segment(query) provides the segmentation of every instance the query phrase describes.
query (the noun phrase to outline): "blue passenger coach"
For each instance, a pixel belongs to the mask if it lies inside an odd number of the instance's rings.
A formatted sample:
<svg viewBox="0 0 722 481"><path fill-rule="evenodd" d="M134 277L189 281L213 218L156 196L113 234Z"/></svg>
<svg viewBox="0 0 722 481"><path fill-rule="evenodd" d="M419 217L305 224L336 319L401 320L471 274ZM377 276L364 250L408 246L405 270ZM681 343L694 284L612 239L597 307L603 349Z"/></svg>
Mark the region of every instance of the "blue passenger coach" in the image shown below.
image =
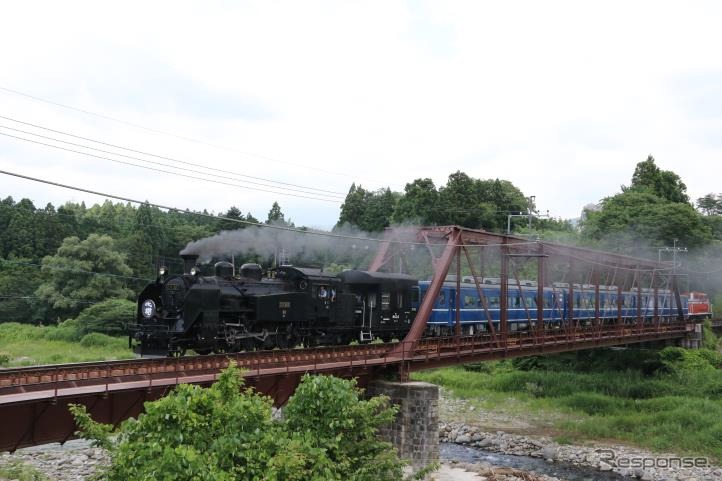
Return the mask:
<svg viewBox="0 0 722 481"><path fill-rule="evenodd" d="M569 299L569 284L556 282L553 286L543 288L543 317L546 328L559 327L570 318L583 325L591 323L595 318L595 290L593 285L573 284L573 302ZM486 278L479 281L486 303L488 315L473 278L465 277L460 284L460 319L463 335L489 331L489 317L499 329L501 303L501 288L499 280ZM510 332L529 329L529 323L537 320L537 285L532 280L509 283L507 291L507 322ZM431 334L442 335L453 333L456 321L456 281L447 278L434 303L427 327ZM618 292L616 286L600 286L599 316L603 322L618 322ZM635 323L638 315L637 303L639 295L638 290L622 292L622 318L625 323ZM658 290L657 311L661 318L677 317L675 297L670 290ZM654 289L642 289L640 309L641 317L650 321L654 315ZM425 298L432 281L419 281L420 299ZM680 296L684 317L688 315L687 296Z"/></svg>

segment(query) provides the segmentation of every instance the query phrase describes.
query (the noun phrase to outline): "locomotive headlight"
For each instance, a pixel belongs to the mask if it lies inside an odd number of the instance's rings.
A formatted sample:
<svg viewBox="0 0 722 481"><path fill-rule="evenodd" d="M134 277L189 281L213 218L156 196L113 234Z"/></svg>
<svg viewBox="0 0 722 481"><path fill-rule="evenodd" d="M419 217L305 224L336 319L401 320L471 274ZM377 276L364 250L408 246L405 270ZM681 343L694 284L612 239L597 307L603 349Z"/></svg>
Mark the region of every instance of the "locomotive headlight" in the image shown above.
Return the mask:
<svg viewBox="0 0 722 481"><path fill-rule="evenodd" d="M156 306L154 300L148 299L143 302L141 310L142 314L145 319L150 319L155 315L156 311Z"/></svg>
<svg viewBox="0 0 722 481"><path fill-rule="evenodd" d="M165 266L161 266L159 269L158 275L161 276L161 277L166 275L168 271L167 267Z"/></svg>
<svg viewBox="0 0 722 481"><path fill-rule="evenodd" d="M190 273L193 276L197 276L200 272L199 268L194 266L194 267L191 268Z"/></svg>

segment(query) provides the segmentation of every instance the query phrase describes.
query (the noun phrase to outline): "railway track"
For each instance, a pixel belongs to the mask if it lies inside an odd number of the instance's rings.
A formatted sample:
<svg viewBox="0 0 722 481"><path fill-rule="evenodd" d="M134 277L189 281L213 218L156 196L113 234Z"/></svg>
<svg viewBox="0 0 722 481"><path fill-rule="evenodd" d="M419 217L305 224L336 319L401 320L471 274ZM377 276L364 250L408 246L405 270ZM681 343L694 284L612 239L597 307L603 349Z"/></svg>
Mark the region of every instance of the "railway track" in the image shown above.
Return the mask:
<svg viewBox="0 0 722 481"><path fill-rule="evenodd" d="M367 363L383 359L395 344L371 345L265 351L191 356L175 358L155 358L77 363L0 369L0 404L34 397L32 393L41 391L46 392L50 388L58 394L67 388L79 392L98 385L105 386L147 382L149 386L170 380L178 384L188 379L216 374L232 362L246 371L246 377L297 372L299 368L305 371L315 371L328 364Z"/></svg>
<svg viewBox="0 0 722 481"><path fill-rule="evenodd" d="M514 332L503 335L482 335L442 338L428 338L413 342L267 351L172 358L139 359L0 369L0 451L57 441L62 442L72 437L75 430L74 422L67 409L67 404L80 403L100 422L115 424L141 413L145 402L160 398L176 385L186 383L208 385L216 380L220 372L233 361L244 370L247 384L274 399L277 405L284 404L305 373L323 373L356 378L362 388L383 369L392 369L403 376L412 371L464 363L671 339L684 337L691 329L684 322L659 325L590 326L559 330Z"/></svg>

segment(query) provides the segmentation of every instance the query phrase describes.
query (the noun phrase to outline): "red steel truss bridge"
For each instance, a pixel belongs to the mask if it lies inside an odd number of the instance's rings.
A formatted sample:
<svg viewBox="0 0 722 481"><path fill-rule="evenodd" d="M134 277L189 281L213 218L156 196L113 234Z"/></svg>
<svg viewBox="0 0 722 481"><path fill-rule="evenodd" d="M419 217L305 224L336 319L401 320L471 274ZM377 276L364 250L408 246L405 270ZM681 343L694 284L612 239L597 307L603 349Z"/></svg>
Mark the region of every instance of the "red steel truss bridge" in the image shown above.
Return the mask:
<svg viewBox="0 0 722 481"><path fill-rule="evenodd" d="M425 265L433 278L408 334L401 342L394 343L265 351L189 357L96 362L20 368L0 369L0 450L10 450L50 442L63 442L73 437L76 428L67 408L70 403L84 404L95 420L115 425L142 412L144 402L160 398L180 383L210 385L231 361L246 370L247 383L273 398L277 406L285 403L305 373L318 373L357 378L360 386L382 374L395 374L403 380L413 371L472 362L683 338L696 327L684 319L681 309L672 316L660 316L659 291L670 289L680 305L677 277L669 268L653 261L450 226L388 231L369 269L399 271ZM507 302L499 304L499 323L488 322L488 332L465 336L457 314L455 334L448 337L423 337L433 304L449 274L453 275L459 292L463 275L477 286L485 315L491 320L490 310L482 289L483 279L491 277L498 278L502 300L506 300L509 286L521 286L522 279L535 278L538 300L543 299L543 289L551 287L573 294L577 290L594 294L594 315L585 319L569 318L552 327L543 322L543 302L524 307L529 328L522 331L509 330ZM601 316L600 289L609 291L612 287L619 292L631 292L638 296L636 317L623 317L622 296L618 296L615 319ZM641 312L642 294L655 297L653 313ZM457 313L461 296L457 294Z"/></svg>

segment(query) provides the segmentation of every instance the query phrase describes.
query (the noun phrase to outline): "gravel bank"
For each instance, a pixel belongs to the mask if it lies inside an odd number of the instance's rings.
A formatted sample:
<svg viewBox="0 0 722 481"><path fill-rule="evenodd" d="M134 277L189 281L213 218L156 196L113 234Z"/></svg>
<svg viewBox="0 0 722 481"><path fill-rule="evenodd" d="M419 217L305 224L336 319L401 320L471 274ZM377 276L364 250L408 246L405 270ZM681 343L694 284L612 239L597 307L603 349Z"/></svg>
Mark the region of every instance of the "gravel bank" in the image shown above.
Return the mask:
<svg viewBox="0 0 722 481"><path fill-rule="evenodd" d="M488 430L489 424L499 426L498 419L490 420L489 417L498 417L506 419L509 415L499 415L481 410L460 399L450 399L442 393L440 401L441 406L440 441L465 445L503 454L541 458L551 462L563 462L578 466L589 467L601 471L612 471L627 477L640 479L644 481L722 481L722 467L713 465L684 467L679 465L683 462L694 463L694 458L681 458L671 453L655 453L642 449L619 444L601 443L590 443L590 445L560 445L547 436L524 433L522 426L527 426L529 431L533 432L537 431L538 426L532 426L525 422L516 421L510 424L515 432L508 432L501 430Z"/></svg>

